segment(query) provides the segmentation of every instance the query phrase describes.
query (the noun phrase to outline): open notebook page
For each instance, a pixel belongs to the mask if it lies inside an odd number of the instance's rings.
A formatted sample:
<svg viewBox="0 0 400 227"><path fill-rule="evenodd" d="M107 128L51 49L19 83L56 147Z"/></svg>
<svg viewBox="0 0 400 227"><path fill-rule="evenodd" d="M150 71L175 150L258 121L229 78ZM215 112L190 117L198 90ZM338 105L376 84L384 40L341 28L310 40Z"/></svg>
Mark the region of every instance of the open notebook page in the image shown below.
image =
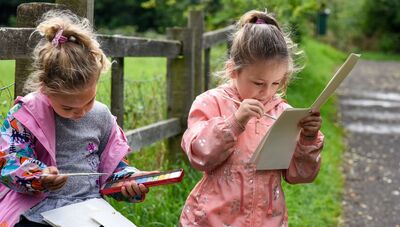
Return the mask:
<svg viewBox="0 0 400 227"><path fill-rule="evenodd" d="M351 53L345 62L335 74L310 108L290 108L285 110L279 117L266 134L253 155L250 161L257 164L257 170L288 169L293 153L295 149L300 131L298 124L299 121L310 113L311 109L319 109L334 92L344 79L354 67L360 56L361 55Z"/></svg>

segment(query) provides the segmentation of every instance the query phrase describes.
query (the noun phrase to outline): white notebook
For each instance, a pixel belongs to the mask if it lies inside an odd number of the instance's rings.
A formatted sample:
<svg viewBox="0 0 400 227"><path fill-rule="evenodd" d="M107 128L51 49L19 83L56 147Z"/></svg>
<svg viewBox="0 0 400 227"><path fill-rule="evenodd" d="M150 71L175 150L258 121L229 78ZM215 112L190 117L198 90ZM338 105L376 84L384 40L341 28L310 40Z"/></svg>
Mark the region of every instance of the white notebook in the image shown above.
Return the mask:
<svg viewBox="0 0 400 227"><path fill-rule="evenodd" d="M95 199L90 199L83 202L73 204L48 211L41 214L46 222L53 226L62 227L75 227L79 226L92 227L97 227L101 226L108 227L135 227L136 225L131 222L117 211L106 201L104 199L94 198Z"/></svg>
<svg viewBox="0 0 400 227"><path fill-rule="evenodd" d="M263 170L286 169L289 167L297 142L300 131L298 123L301 119L310 114L311 109L319 109L333 93L354 67L361 55L351 53L345 62L335 74L310 108L291 108L287 109L283 112L272 126L260 143L250 161L257 164L257 170Z"/></svg>

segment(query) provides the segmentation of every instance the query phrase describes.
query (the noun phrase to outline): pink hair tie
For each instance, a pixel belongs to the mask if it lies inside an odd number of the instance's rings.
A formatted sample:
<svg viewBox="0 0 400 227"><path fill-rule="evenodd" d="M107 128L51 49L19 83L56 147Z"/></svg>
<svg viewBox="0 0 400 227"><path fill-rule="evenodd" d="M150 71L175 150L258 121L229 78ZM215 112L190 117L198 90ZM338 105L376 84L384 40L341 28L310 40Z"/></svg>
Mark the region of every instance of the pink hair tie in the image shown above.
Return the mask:
<svg viewBox="0 0 400 227"><path fill-rule="evenodd" d="M258 18L255 23L256 24L266 24L265 20Z"/></svg>
<svg viewBox="0 0 400 227"><path fill-rule="evenodd" d="M52 45L55 47L57 47L61 44L63 44L67 42L68 40L68 38L62 35L63 31L63 29L60 29L56 34L52 41Z"/></svg>

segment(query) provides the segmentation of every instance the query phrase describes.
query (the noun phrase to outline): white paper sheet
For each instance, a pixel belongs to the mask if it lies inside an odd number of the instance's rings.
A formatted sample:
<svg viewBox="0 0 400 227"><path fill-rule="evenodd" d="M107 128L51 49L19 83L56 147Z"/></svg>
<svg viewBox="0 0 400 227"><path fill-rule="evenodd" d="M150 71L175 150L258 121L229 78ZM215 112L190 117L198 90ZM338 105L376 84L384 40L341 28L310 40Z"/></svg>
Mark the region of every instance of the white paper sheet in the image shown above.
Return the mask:
<svg viewBox="0 0 400 227"><path fill-rule="evenodd" d="M287 169L289 167L292 156L296 146L298 137L301 129L297 126L299 121L305 116L309 115L311 109L319 109L335 91L340 84L353 68L361 55L351 53L345 62L335 74L316 100L310 108L293 108L287 109L283 112L272 126L263 139L252 157L250 161L257 164L257 170Z"/></svg>
<svg viewBox="0 0 400 227"><path fill-rule="evenodd" d="M121 227L134 227L136 226L123 216L117 211L106 201L104 199L94 198L95 199L90 199L83 202L70 205L62 207L45 212L41 213L41 214L46 222L53 226L62 227L75 227L79 226L92 227L98 227L101 225L105 227L112 227L116 226Z"/></svg>

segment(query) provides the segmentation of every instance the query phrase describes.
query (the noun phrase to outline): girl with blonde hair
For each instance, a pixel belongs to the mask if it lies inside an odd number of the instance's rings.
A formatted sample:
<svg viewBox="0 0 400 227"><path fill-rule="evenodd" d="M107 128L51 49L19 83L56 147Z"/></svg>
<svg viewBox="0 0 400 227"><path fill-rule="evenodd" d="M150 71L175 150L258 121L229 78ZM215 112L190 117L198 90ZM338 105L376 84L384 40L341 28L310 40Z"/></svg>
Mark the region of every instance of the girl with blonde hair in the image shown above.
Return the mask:
<svg viewBox="0 0 400 227"><path fill-rule="evenodd" d="M99 189L112 186L111 181L142 173L128 164L125 157L131 150L128 145L124 133L117 124L115 118L106 106L96 100L96 87L100 74L108 70L110 66L110 62L102 51L88 20L80 18L68 11L50 11L44 15L36 30L43 37L34 50L33 72L28 79L25 87L30 93L23 97L18 97L15 102L15 106L10 110L1 128L0 145L0 226L46 226L41 213L49 210L95 198L101 198ZM122 191L111 196L117 199L135 202L142 201L148 190L144 185L130 181L122 186ZM101 173L105 175L73 176L58 175L62 173L77 173L76 172Z"/></svg>

